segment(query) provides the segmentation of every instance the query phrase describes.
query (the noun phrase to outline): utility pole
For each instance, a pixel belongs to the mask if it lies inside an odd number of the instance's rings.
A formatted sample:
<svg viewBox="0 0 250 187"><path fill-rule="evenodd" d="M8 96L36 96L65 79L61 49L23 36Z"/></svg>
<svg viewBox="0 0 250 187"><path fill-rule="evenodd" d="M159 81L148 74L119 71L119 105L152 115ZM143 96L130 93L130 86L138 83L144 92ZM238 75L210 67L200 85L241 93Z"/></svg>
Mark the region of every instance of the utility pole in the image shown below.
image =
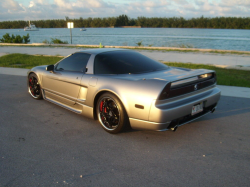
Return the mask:
<svg viewBox="0 0 250 187"><path fill-rule="evenodd" d="M74 28L74 23L72 22L67 22L67 25L70 30L71 42L72 45L72 30L70 29Z"/></svg>

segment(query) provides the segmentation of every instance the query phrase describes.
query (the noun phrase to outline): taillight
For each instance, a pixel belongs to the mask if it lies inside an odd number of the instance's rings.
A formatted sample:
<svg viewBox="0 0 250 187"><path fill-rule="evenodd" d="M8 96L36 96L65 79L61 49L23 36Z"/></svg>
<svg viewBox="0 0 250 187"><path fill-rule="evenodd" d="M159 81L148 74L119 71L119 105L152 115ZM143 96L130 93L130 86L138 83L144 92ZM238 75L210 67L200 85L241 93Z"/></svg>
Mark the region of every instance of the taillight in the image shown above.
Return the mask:
<svg viewBox="0 0 250 187"><path fill-rule="evenodd" d="M164 88L161 93L159 97L159 100L167 99L169 97L170 93L171 83L168 83Z"/></svg>
<svg viewBox="0 0 250 187"><path fill-rule="evenodd" d="M210 73L208 73L185 79L176 81L174 82L170 82L165 86L160 95L157 99L162 100L178 96L182 95L203 89L216 83L216 73L214 72Z"/></svg>

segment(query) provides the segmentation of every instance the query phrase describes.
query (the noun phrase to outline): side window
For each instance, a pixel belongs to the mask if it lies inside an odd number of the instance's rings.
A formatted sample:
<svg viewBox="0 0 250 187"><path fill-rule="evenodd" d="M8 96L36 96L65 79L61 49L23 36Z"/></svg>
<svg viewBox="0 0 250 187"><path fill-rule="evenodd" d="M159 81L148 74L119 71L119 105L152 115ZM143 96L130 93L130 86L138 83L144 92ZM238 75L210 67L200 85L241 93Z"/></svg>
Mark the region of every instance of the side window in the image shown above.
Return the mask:
<svg viewBox="0 0 250 187"><path fill-rule="evenodd" d="M85 69L88 61L90 57L90 54L84 53L74 53L74 54L64 59L58 64L57 63L56 70L59 71L70 71L85 72Z"/></svg>

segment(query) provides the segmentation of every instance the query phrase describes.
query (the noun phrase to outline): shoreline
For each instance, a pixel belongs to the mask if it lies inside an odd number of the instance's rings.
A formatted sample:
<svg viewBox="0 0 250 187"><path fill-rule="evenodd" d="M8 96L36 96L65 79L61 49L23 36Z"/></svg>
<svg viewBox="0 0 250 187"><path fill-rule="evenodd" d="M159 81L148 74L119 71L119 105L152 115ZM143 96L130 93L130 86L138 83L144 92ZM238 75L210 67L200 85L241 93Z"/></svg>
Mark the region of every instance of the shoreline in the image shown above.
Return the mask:
<svg viewBox="0 0 250 187"><path fill-rule="evenodd" d="M87 29L88 28L157 28L155 29L159 28L162 29L160 28L167 29L206 29L217 30L221 29L234 30L250 30L250 29L231 28L207 28L191 27L193 28L187 27L180 27L182 28L178 27L152 27L136 26L115 26L103 27L99 26L101 27L83 27ZM66 27L50 27L52 28L48 27L38 27L36 28L43 29L69 29ZM24 27L20 28L1 28L0 30L5 30L20 29L24 29ZM83 28L81 27L73 27L77 29Z"/></svg>
<svg viewBox="0 0 250 187"><path fill-rule="evenodd" d="M197 52L206 53L227 54L250 55L250 51L243 51L231 50L211 49L190 48L186 48L170 47L158 47L138 46L105 46L101 45L104 48L117 48L143 50L148 50L167 51L187 52ZM4 46L4 47L8 46L33 47L68 47L73 48L71 47L82 48L100 48L100 45L93 45L75 44L52 44L36 43L26 44L20 43L22 44L16 43L0 43L0 47Z"/></svg>

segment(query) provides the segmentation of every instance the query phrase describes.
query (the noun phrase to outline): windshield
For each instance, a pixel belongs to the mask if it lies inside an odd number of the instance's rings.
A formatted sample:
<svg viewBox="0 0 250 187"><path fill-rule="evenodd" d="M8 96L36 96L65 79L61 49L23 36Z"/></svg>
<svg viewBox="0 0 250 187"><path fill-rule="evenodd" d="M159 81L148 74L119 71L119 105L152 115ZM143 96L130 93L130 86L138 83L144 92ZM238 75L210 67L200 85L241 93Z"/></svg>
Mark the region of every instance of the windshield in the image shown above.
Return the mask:
<svg viewBox="0 0 250 187"><path fill-rule="evenodd" d="M154 60L147 57L139 53L132 51L120 50L122 51L114 51L102 53L96 55L94 63L94 73L97 74L133 74L150 72L155 71L163 70L169 68L166 65Z"/></svg>

